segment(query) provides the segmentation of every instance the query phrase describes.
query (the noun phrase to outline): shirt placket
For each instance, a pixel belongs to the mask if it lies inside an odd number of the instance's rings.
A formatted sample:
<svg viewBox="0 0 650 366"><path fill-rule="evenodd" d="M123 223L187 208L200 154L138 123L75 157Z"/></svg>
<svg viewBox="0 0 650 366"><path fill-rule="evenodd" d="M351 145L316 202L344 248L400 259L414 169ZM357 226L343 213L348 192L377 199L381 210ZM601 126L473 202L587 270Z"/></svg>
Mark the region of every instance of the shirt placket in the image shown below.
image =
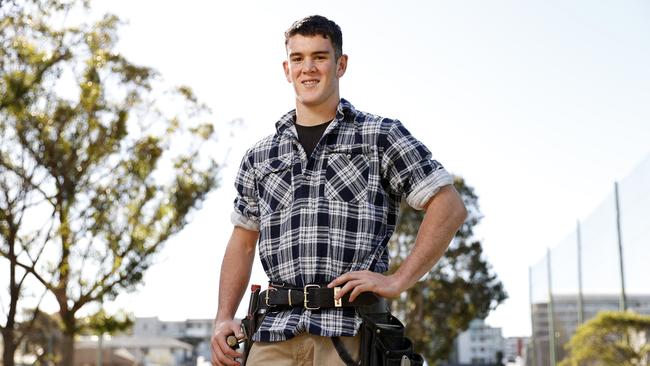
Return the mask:
<svg viewBox="0 0 650 366"><path fill-rule="evenodd" d="M334 130L339 124L339 119L338 117L334 119L323 133L315 147L310 157L308 157L297 136L297 131L293 125L284 132L291 140L295 150L297 151L298 161L292 164L300 164L300 178L298 181L301 187L305 187L307 190L312 184L312 179L318 179L319 175L318 169L323 165L319 162L324 158L323 151L328 137L331 133L335 133Z"/></svg>

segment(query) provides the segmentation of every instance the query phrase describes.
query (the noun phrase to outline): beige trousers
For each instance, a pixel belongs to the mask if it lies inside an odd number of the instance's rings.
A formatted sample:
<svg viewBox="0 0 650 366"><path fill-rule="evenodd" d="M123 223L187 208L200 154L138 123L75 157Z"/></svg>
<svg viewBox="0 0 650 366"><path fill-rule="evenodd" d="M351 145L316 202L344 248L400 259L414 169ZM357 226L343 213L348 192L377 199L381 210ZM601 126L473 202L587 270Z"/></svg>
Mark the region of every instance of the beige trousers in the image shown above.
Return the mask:
<svg viewBox="0 0 650 366"><path fill-rule="evenodd" d="M345 366L333 345L332 340L328 337L317 336L306 333L302 333L286 341L276 342L255 342L250 351L246 364L252 366ZM360 335L352 337L340 337L343 344L349 355L355 360L359 360Z"/></svg>

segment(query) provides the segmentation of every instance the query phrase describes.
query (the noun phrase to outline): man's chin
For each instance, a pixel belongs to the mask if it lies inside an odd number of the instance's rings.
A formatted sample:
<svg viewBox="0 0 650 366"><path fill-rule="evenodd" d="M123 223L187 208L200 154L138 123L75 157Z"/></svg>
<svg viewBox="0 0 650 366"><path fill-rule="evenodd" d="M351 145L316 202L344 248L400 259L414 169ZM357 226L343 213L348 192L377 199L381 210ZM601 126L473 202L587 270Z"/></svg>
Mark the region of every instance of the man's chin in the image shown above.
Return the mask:
<svg viewBox="0 0 650 366"><path fill-rule="evenodd" d="M316 98L306 98L298 95L297 100L299 103L308 107L313 107L322 104L322 101Z"/></svg>

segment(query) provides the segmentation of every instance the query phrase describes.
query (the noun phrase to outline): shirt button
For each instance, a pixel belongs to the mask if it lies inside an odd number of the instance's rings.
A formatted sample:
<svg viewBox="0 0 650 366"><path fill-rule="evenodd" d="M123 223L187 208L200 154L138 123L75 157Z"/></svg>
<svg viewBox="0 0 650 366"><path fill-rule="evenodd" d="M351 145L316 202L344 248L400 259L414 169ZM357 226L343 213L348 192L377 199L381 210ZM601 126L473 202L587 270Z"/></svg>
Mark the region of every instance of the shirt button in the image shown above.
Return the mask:
<svg viewBox="0 0 650 366"><path fill-rule="evenodd" d="M352 155L351 154L347 154L347 158L350 159L351 159Z"/></svg>

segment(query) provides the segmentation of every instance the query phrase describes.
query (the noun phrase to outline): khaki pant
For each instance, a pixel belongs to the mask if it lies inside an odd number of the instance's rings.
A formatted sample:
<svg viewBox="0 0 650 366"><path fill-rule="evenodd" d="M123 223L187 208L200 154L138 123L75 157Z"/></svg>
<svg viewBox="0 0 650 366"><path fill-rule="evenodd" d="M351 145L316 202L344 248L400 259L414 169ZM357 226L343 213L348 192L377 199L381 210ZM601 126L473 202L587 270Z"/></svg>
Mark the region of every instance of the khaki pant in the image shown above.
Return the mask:
<svg viewBox="0 0 650 366"><path fill-rule="evenodd" d="M302 333L286 341L276 342L255 342L250 351L246 364L252 366L345 366L333 345L332 340L328 337L317 336L306 333ZM359 360L360 335L352 337L339 337L348 353L354 360Z"/></svg>

